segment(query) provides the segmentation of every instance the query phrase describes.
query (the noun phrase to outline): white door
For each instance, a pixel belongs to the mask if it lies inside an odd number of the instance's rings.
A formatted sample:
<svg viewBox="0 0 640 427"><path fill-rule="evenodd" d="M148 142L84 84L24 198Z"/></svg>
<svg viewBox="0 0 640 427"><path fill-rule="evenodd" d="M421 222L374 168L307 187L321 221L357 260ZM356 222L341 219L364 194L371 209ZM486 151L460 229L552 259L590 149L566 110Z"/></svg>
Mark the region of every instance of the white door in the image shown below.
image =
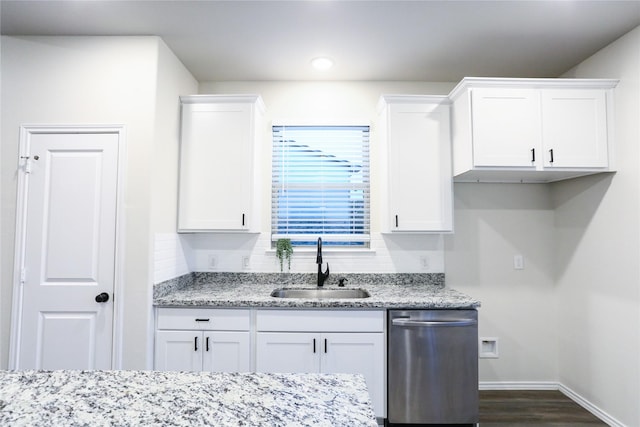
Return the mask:
<svg viewBox="0 0 640 427"><path fill-rule="evenodd" d="M19 191L23 201L23 211L19 219L18 239L22 235L21 252L16 255L22 259L23 268L17 287L22 300L17 304L20 312L18 323L16 362L16 369L111 369L112 365L116 232L119 142L121 137L119 131L88 132L52 130L48 132L36 128L23 130L21 142L21 182Z"/></svg>

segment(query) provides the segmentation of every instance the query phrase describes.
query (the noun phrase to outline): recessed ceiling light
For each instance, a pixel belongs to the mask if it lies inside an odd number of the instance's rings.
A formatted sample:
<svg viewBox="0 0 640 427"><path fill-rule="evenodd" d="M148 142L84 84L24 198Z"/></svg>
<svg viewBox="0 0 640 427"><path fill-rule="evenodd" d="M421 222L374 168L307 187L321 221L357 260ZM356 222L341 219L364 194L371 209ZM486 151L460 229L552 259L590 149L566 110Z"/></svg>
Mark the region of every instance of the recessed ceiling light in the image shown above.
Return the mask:
<svg viewBox="0 0 640 427"><path fill-rule="evenodd" d="M330 58L326 57L317 57L312 60L311 63L314 68L318 70L327 70L331 68L333 66L334 62Z"/></svg>

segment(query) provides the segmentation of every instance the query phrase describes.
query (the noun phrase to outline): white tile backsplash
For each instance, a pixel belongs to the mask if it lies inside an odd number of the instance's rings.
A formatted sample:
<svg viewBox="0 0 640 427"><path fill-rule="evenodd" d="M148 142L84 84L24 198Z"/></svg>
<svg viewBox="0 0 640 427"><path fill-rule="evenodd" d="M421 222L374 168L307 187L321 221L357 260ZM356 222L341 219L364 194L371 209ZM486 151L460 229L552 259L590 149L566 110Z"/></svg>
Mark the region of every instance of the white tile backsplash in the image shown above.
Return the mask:
<svg viewBox="0 0 640 427"><path fill-rule="evenodd" d="M279 264L270 243L269 233L255 234L223 233L219 234L204 233L200 234L156 234L155 269L155 284L193 271L256 272L279 272ZM330 271L335 274L344 273L444 273L444 244L442 235L423 234L407 235L373 233L370 248L359 250L323 248L323 261L330 264ZM315 272L317 268L315 247L295 249L291 264L291 272L300 273ZM249 261L247 266L242 262L247 256ZM211 257L215 258L215 265L211 266Z"/></svg>
<svg viewBox="0 0 640 427"><path fill-rule="evenodd" d="M154 283L159 283L191 272L187 260L187 254L183 247L183 244L178 234L174 233L157 233L155 236L154 249Z"/></svg>

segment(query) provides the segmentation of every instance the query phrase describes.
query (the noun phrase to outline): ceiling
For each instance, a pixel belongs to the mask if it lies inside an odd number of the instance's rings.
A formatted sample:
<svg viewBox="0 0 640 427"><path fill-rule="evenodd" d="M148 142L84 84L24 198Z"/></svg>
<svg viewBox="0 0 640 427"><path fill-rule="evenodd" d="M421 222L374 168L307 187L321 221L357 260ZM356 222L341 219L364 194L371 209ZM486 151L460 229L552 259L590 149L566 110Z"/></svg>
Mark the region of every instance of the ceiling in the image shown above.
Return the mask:
<svg viewBox="0 0 640 427"><path fill-rule="evenodd" d="M3 35L156 35L161 37L199 81L292 80L366 80L454 82L465 76L528 77L556 77L640 24L640 0L615 1L577 0L497 1L372 1L308 0L286 1L236 1L66 0L0 0L0 30ZM310 68L310 59L322 55L330 56L336 64L330 71L321 72Z"/></svg>

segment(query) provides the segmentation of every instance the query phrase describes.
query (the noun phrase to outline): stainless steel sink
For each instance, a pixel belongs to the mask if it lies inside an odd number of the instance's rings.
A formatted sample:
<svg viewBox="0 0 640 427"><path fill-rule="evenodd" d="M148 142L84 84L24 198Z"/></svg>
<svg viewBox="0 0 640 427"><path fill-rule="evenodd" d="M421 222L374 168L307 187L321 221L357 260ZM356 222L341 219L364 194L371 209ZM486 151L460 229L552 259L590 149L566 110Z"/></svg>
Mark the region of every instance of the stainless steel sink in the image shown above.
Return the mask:
<svg viewBox="0 0 640 427"><path fill-rule="evenodd" d="M348 299L359 298L366 298L370 297L369 292L363 289L324 288L305 289L289 288L282 288L280 289L275 289L271 294L272 297L283 298L314 298L337 299L344 298Z"/></svg>

